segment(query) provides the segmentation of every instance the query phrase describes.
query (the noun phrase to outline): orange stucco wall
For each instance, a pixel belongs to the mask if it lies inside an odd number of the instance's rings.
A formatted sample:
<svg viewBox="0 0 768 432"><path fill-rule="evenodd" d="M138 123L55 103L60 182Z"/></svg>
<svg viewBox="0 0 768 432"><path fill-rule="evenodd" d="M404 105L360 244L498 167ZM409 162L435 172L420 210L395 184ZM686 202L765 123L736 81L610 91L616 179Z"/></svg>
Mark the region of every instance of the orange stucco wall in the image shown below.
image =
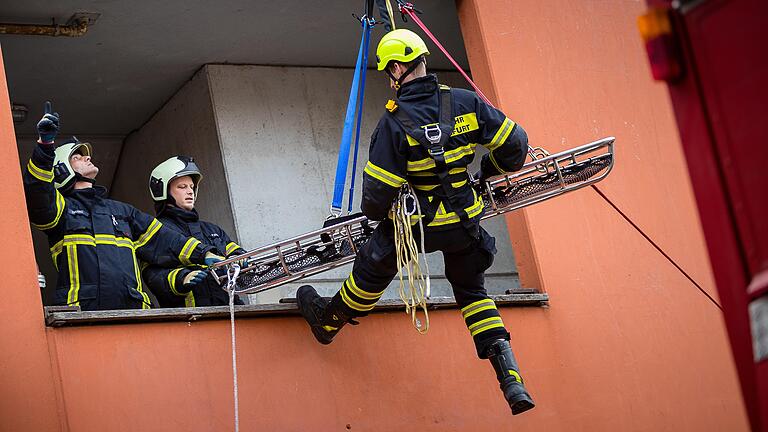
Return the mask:
<svg viewBox="0 0 768 432"><path fill-rule="evenodd" d="M501 311L538 408L522 416L512 417L502 399L489 364L475 358L471 341L457 310L433 311L430 334L420 337L401 313L374 314L343 333L331 346L316 345L299 317L241 319L237 325L241 430L475 431L494 430L537 431L739 431L747 426L719 310L593 190L586 189L508 217L522 275L551 294L550 308L506 308ZM651 82L634 22L642 6L638 1L459 1L460 18L473 72L503 110L526 127L533 142L555 151L613 133L617 138L617 166L609 179L599 185L603 192L708 293L715 293L674 123L664 89ZM0 262L14 262L13 270L2 270L8 308L0 317L0 392L0 431L103 431L231 430L233 415L228 321L101 326L52 329L43 328L4 79L0 79L0 144L8 157L0 160L0 202L4 202L0 235L17 249L0 248Z"/></svg>
<svg viewBox="0 0 768 432"><path fill-rule="evenodd" d="M536 413L518 422L522 430L745 430L747 424L719 309L594 190L587 189L533 207L509 218L513 242L534 251L533 259L518 256L519 267L538 271L543 288L551 295L551 308L545 313L533 310L513 314L515 341L540 404ZM653 83L635 21L645 5L632 1L564 0L542 1L460 0L460 18L470 63L481 87L489 88L499 107L525 127L533 144L557 151L609 135L617 136L617 163L612 175L597 187L708 294L717 298L674 119L664 84Z"/></svg>

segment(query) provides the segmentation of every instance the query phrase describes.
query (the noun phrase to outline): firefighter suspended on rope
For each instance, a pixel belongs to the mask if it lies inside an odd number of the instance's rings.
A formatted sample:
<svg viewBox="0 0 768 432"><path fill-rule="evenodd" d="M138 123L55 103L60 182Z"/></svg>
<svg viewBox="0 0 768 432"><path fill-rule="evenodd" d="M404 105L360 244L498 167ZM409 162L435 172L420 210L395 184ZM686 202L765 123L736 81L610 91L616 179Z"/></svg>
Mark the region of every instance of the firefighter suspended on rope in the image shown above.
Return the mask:
<svg viewBox="0 0 768 432"><path fill-rule="evenodd" d="M472 179L466 168L474 160L476 142L491 151L482 158L480 175L481 179L519 169L523 165L528 149L526 132L520 126L484 101L475 92L449 88L438 83L437 76L426 73L426 57L429 52L423 40L410 30L396 29L386 34L377 45L377 69L387 74L397 97L386 104L386 110L372 135L368 160L363 173L362 213L371 220L380 221L369 241L358 250L351 274L330 301L324 299L309 285L302 286L297 293L298 306L316 339L322 344L329 344L344 325L368 314L374 307L398 271L394 226L390 211L403 185L412 187L423 215L412 218L412 223L422 222L425 236L418 231L414 233L422 242L421 252L443 251L446 274L480 358L490 360L512 413L518 414L535 407L526 390L509 343L509 334L493 301L484 289L484 272L492 265L496 242L479 224L485 204L472 185Z"/></svg>

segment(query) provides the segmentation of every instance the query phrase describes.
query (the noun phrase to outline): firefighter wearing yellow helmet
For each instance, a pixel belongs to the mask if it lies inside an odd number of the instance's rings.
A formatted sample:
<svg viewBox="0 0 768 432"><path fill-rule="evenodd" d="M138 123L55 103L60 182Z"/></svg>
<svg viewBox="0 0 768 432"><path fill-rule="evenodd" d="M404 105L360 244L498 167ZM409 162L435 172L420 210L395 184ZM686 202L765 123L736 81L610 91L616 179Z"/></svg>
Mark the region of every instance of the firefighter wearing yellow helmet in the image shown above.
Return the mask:
<svg viewBox="0 0 768 432"><path fill-rule="evenodd" d="M456 300L480 358L490 360L505 398L513 414L519 414L534 407L533 401L526 390L509 342L510 337L495 304L484 289L484 272L492 265L496 241L479 224L483 211L483 200L472 186L472 179L466 168L474 160L476 143L483 145L489 152L482 156L480 172L475 175L481 179L521 169L527 153L528 141L524 129L500 111L485 103L473 92L441 85L434 74L427 74L425 56L430 53L423 40L410 30L398 29L384 35L377 47L377 70L387 72L397 96L386 104L386 110L372 135L368 161L363 176L362 213L371 220L380 221L371 238L358 252L350 275L329 302L308 285L300 287L297 293L298 306L317 340L324 344L329 344L344 325L368 314L374 307L397 272L393 225L388 213L402 186L408 182L414 189L423 213L425 252L443 251L446 278L453 287Z"/></svg>
<svg viewBox="0 0 768 432"><path fill-rule="evenodd" d="M59 114L52 112L50 103L46 103L45 113L37 125L38 143L23 172L24 185L30 222L47 235L53 260L58 270L58 281L54 294L54 304L77 306L84 310L125 309L150 308L150 299L142 284L136 258L162 266L172 266L195 263L212 263L222 258L210 252L211 248L192 238L187 238L165 227L156 219L125 203L106 198L106 188L94 184L99 168L91 161L92 151L90 144L74 140L57 147L54 142L59 130Z"/></svg>
<svg viewBox="0 0 768 432"><path fill-rule="evenodd" d="M191 157L179 155L168 159L156 166L150 174L149 183L149 192L155 204L156 217L165 226L187 237L193 237L205 245L211 247L214 253L229 257L246 252L218 225L200 219L195 206L201 181L203 176L195 160ZM158 265L149 265L144 268L142 274L150 289L156 296L161 307L223 306L229 303L229 295L204 269L189 267L166 268ZM243 304L237 295L234 303Z"/></svg>

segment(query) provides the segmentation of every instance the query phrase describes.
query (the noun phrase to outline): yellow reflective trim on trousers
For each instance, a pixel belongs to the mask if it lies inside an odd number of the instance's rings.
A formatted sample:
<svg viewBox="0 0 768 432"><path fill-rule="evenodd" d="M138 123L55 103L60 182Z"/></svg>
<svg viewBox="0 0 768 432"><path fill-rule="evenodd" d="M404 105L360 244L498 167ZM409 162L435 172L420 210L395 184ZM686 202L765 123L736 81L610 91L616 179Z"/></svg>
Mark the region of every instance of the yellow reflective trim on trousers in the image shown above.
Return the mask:
<svg viewBox="0 0 768 432"><path fill-rule="evenodd" d="M487 310L497 310L497 308L494 303L490 305L488 305L477 308L463 315L465 319L480 312Z"/></svg>
<svg viewBox="0 0 768 432"><path fill-rule="evenodd" d="M492 323L501 323L503 324L502 320L500 316L495 316L487 318L474 323L468 326L468 329L471 331L480 327L483 327Z"/></svg>
<svg viewBox="0 0 768 432"><path fill-rule="evenodd" d="M515 122L508 118L505 119L492 139L485 147L490 151L496 149L504 143L514 127L515 126Z"/></svg>
<svg viewBox="0 0 768 432"><path fill-rule="evenodd" d="M455 117L455 125L451 136L454 136L470 132L479 129L477 120L476 113L472 112Z"/></svg>
<svg viewBox="0 0 768 432"><path fill-rule="evenodd" d="M340 291L343 301L351 308L362 312L366 312L371 310L376 304L368 305L363 305L352 300L346 292L346 285L343 285Z"/></svg>
<svg viewBox="0 0 768 432"><path fill-rule="evenodd" d="M69 281L70 285L67 297L67 304L77 306L79 305L79 295L80 283L78 263L77 252L77 244L70 244L66 246L68 262Z"/></svg>
<svg viewBox="0 0 768 432"><path fill-rule="evenodd" d="M353 294L363 299L370 300L378 300L382 296L385 291L374 293L365 291L359 288L355 282L353 274L350 274L349 278L347 279L348 285Z"/></svg>
<svg viewBox="0 0 768 432"><path fill-rule="evenodd" d="M178 257L180 262L185 265L189 265L192 264L190 260L192 254L195 248L200 244L199 240L190 237L185 244L182 249Z"/></svg>
<svg viewBox="0 0 768 432"><path fill-rule="evenodd" d="M390 186L397 188L405 184L406 180L376 165L369 161L366 165L364 171L371 176L384 183Z"/></svg>
<svg viewBox="0 0 768 432"><path fill-rule="evenodd" d="M467 180L463 180L459 182L455 182L451 183L451 186L455 189L457 189L467 184Z"/></svg>
<svg viewBox="0 0 768 432"><path fill-rule="evenodd" d="M56 199L55 197L56 207L57 211L54 220L49 223L39 225L32 222L32 226L36 228L41 230L45 230L50 229L56 226L60 220L65 208L65 201L62 195L55 189Z"/></svg>
<svg viewBox="0 0 768 432"><path fill-rule="evenodd" d="M159 230L162 227L162 223L157 220L158 219L153 219L150 225L145 232L141 235L139 237L135 244L135 246L137 249L147 244Z"/></svg>
<svg viewBox="0 0 768 432"><path fill-rule="evenodd" d="M504 326L503 322L501 323L496 323L485 326L482 327L470 332L473 337L477 335L478 334L491 329L498 328L504 328Z"/></svg>
<svg viewBox="0 0 768 432"><path fill-rule="evenodd" d="M42 169L38 167L33 163L31 159L30 159L27 165L28 172L37 179L48 183L52 182L54 177L53 170L47 171Z"/></svg>
<svg viewBox="0 0 768 432"><path fill-rule="evenodd" d="M225 253L227 254L225 255L229 255L238 249L242 248L237 244L235 242L231 242L227 244Z"/></svg>
<svg viewBox="0 0 768 432"><path fill-rule="evenodd" d="M478 307L482 306L486 304L494 304L493 300L488 298L489 299L485 299L474 302L466 306L461 309L462 314L466 317L465 313L470 311L476 307Z"/></svg>

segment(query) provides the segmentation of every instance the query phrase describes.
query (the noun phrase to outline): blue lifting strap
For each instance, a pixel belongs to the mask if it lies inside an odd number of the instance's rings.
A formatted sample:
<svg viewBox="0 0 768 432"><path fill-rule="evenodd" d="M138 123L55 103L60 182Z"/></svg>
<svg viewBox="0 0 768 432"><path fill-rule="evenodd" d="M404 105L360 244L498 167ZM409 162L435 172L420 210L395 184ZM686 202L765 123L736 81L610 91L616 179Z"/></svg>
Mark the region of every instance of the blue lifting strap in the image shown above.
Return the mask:
<svg viewBox="0 0 768 432"><path fill-rule="evenodd" d="M365 86L367 71L369 44L371 30L371 26L364 24L364 47L360 82L359 95L359 106L357 116L354 152L352 166L352 171L348 205L348 213L352 212L354 192L358 154L362 115L363 111ZM364 18L363 21L365 22L368 20Z"/></svg>
<svg viewBox="0 0 768 432"><path fill-rule="evenodd" d="M353 123L355 112L360 104L357 125L357 130L355 146L355 163L356 161L360 122L362 110L362 103L358 104L358 97L362 98L363 89L360 84L362 76L362 82L364 83L367 64L368 43L371 27L369 20L365 17L362 18L362 32L360 45L352 84L350 90L350 94L347 107L337 163L334 187L334 193L331 208L332 215L338 215L341 213L344 190L349 162L349 156L351 144ZM353 180L356 167L353 164ZM351 197L350 199L350 209L351 207Z"/></svg>

